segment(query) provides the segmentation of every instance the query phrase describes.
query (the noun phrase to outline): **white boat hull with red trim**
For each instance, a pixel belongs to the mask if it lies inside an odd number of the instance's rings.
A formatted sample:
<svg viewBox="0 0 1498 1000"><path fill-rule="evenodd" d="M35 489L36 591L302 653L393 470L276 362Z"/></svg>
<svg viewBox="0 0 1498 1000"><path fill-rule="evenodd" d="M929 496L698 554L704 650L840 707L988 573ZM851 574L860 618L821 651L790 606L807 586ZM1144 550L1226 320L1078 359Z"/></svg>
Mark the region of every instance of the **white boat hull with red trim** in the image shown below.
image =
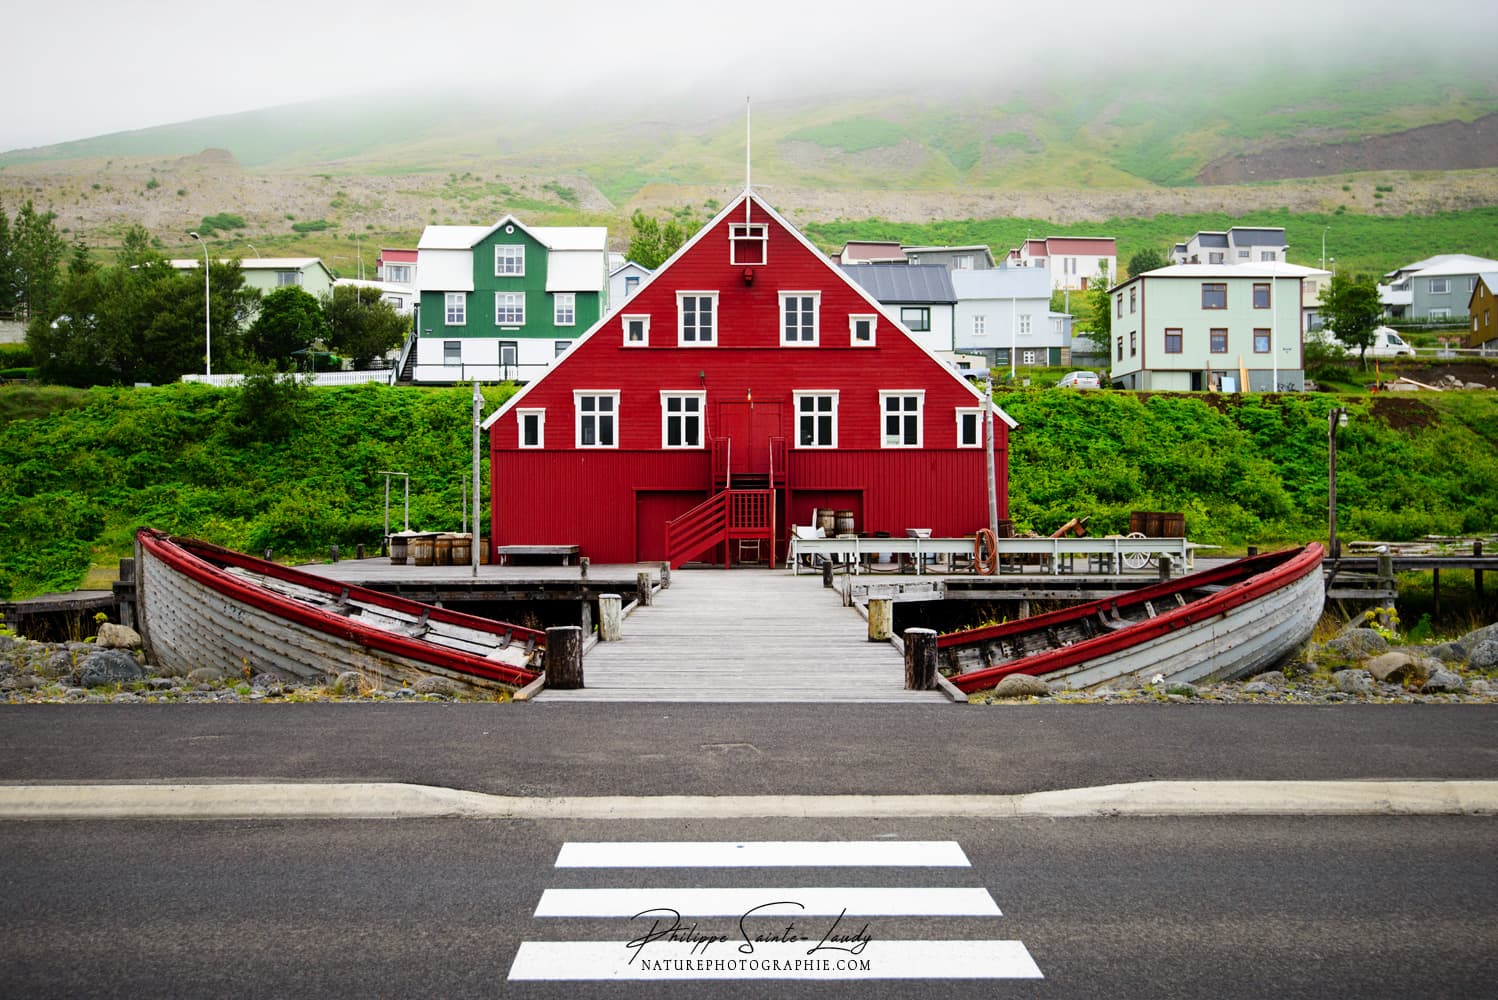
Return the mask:
<svg viewBox="0 0 1498 1000"><path fill-rule="evenodd" d="M544 655L544 633L344 584L202 542L143 528L136 537L137 619L149 659L164 671L185 675L198 667L214 667L233 677L265 672L322 684L347 671L358 671L375 687L401 687L431 676L444 677L464 692L515 690L538 679Z"/></svg>
<svg viewBox="0 0 1498 1000"><path fill-rule="evenodd" d="M1077 689L1092 688L1130 676L1144 682L1160 677L1165 682L1211 682L1247 676L1275 666L1308 641L1323 610L1322 546L1314 545L1255 556L1114 597L997 625L944 635L938 638L939 658L954 685L968 694L994 687L1007 675L1022 673Z"/></svg>

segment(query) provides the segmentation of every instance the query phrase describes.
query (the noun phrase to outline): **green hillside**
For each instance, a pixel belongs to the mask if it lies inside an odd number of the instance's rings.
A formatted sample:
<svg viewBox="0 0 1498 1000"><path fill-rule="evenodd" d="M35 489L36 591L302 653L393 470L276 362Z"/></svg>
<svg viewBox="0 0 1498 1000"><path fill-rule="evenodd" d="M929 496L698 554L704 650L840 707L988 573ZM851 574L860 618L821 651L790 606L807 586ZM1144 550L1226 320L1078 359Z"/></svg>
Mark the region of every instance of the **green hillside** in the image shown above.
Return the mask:
<svg viewBox="0 0 1498 1000"><path fill-rule="evenodd" d="M193 535L243 550L325 556L328 544L377 546L384 526L384 469L410 472L413 528L454 531L460 526L461 482L471 463L470 391L367 386L312 390L292 408L293 421L281 423L238 391L177 384L153 389L42 390L0 387L0 599L77 587L93 565L111 573L140 525ZM999 393L998 402L1020 423L1010 446L1011 513L1019 528L1048 533L1075 516L1088 515L1093 534L1126 531L1131 509L1182 511L1193 540L1233 547L1326 538L1326 412L1332 405L1347 405L1352 418L1339 444L1339 524L1342 537L1399 540L1431 533L1491 532L1498 523L1498 393L1463 393L1335 398L1325 395L1215 397L1102 392L1086 394L1039 388ZM500 386L485 392L490 411L514 390Z"/></svg>

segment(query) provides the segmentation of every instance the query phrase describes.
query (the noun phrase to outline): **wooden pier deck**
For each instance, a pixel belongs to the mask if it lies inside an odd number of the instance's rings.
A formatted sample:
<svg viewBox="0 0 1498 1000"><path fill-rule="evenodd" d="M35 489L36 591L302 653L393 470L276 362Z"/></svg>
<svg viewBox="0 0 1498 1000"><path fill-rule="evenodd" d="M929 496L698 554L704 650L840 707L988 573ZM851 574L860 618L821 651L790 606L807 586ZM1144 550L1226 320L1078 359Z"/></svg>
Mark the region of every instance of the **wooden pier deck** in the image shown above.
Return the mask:
<svg viewBox="0 0 1498 1000"><path fill-rule="evenodd" d="M837 592L823 588L820 577L759 569L685 569L672 574L670 588L655 593L653 606L637 608L623 623L620 641L593 645L583 658L585 688L577 690L545 690L541 701L848 702L947 703L943 693L905 691L903 657L891 644L868 642L866 621L852 608L844 607Z"/></svg>

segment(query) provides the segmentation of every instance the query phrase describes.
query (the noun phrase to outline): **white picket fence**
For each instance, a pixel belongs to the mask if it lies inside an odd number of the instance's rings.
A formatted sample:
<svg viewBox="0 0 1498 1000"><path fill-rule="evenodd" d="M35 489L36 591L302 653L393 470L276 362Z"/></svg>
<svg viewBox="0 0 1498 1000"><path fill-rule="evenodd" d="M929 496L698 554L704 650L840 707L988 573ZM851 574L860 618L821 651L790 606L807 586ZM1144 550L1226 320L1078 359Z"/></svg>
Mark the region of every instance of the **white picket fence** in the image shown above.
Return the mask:
<svg viewBox="0 0 1498 1000"><path fill-rule="evenodd" d="M361 371L341 371L316 373L310 377L311 384L318 386L343 386L378 382L389 384L392 380L394 369L374 369ZM245 376L236 373L220 375L183 374L181 382L191 382L221 387L239 385ZM299 378L308 378L299 374Z"/></svg>

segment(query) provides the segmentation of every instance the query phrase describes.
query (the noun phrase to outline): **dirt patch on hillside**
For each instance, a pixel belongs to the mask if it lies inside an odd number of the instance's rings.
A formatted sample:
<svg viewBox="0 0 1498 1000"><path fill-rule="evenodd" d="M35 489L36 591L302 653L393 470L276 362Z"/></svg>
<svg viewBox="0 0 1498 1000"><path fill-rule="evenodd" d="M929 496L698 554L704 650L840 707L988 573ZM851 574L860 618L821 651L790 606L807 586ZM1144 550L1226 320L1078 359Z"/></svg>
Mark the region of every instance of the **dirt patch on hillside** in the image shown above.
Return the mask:
<svg viewBox="0 0 1498 1000"><path fill-rule="evenodd" d="M1199 183L1210 185L1239 184L1273 180L1392 170L1460 170L1498 167L1498 113L1479 118L1470 123L1454 121L1420 127L1397 133L1365 137L1360 140L1297 145L1221 157L1206 164L1196 177Z"/></svg>
<svg viewBox="0 0 1498 1000"><path fill-rule="evenodd" d="M1374 416L1396 430L1425 428L1439 423L1439 417L1435 410L1420 399L1402 395L1385 395L1374 396L1372 403L1372 411Z"/></svg>

